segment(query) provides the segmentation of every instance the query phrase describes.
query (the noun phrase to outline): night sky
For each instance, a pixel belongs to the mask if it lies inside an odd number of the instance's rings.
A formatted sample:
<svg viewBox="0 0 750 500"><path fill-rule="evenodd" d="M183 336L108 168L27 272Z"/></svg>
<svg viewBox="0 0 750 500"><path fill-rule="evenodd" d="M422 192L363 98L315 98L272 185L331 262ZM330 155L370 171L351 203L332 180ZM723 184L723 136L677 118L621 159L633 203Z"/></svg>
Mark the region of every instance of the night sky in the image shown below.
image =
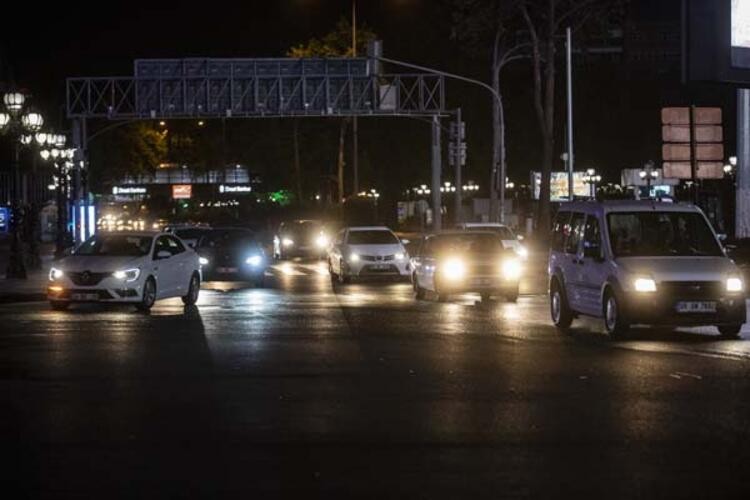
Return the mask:
<svg viewBox="0 0 750 500"><path fill-rule="evenodd" d="M5 22L0 37L2 52L2 80L12 80L31 90L53 126L60 127L65 77L130 75L134 58L227 57L280 57L291 46L331 30L340 16L350 16L350 0L282 0L278 1L208 2L188 6L185 2L111 2L92 5L70 4L53 8L29 8L30 3L4 6L4 18L20 22ZM622 62L585 62L576 67L576 151L581 169L592 165L604 173L606 180L618 182L621 167L637 167L648 159L659 159L659 107L685 100L724 106L727 119L733 120L732 90L717 86L681 87L678 70L659 71L655 67L633 71ZM386 56L429 65L487 80L490 73L484 60L467 53L450 35L450 16L440 0L358 0L358 18L383 38ZM429 127L412 120L362 120L360 139L364 182L374 185L394 184L402 187L429 180ZM504 90L508 116L509 173L516 182L526 182L528 170L537 168L540 157L539 136L532 106L530 69L527 63L519 63L504 74ZM486 185L490 151L490 97L484 92L460 83L451 83L448 88L449 105L462 107L468 125L469 161L466 177ZM636 0L630 19L636 26L675 21L679 15L675 0ZM248 148L286 147L286 123L272 125L252 124L233 134L246 140ZM562 150L564 93L558 93L558 155ZM282 152L264 162L291 160ZM733 149L734 126L725 131ZM332 164L325 154L314 161ZM278 138L259 137L255 134L278 134ZM389 181L397 169L400 182ZM562 92L563 74L560 67L559 84ZM321 129L311 128L309 135Z"/></svg>

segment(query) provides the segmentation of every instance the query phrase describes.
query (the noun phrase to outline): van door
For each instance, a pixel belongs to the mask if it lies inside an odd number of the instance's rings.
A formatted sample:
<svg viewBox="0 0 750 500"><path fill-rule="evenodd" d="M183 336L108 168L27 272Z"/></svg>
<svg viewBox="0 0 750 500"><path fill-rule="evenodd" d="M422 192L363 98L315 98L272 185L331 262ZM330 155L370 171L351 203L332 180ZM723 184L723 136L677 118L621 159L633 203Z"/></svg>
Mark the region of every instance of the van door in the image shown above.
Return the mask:
<svg viewBox="0 0 750 500"><path fill-rule="evenodd" d="M603 240L601 236L601 224L597 216L588 215L583 230L582 244L580 246L576 261L578 278L577 284L580 300L580 311L588 315L597 316L602 316L601 288L607 277L608 269L608 264L604 257Z"/></svg>
<svg viewBox="0 0 750 500"><path fill-rule="evenodd" d="M571 217L570 222L566 230L567 236L564 247L564 255L561 261L561 267L568 299L569 305L573 310L582 312L582 302L578 255L583 232L585 217L585 213L574 212Z"/></svg>

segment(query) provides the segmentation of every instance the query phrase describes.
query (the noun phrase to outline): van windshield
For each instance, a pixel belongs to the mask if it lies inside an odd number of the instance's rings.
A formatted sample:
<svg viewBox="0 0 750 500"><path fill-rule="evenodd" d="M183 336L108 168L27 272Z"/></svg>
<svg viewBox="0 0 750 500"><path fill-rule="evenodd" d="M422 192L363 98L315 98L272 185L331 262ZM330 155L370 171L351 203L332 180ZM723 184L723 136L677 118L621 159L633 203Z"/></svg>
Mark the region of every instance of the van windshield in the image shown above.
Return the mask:
<svg viewBox="0 0 750 500"><path fill-rule="evenodd" d="M723 256L722 251L705 219L701 214L693 212L632 212L628 213L610 213L608 217L609 235L614 257L671 256Z"/></svg>

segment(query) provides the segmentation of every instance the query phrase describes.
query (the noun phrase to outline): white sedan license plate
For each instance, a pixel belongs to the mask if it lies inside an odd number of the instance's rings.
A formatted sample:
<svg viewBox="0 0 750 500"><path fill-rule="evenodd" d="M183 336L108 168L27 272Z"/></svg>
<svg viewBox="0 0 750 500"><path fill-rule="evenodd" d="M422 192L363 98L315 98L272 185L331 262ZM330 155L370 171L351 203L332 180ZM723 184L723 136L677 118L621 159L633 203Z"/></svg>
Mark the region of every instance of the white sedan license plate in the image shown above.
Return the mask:
<svg viewBox="0 0 750 500"><path fill-rule="evenodd" d="M383 264L375 264L371 266L371 269L376 270L385 270L389 269L389 265Z"/></svg>
<svg viewBox="0 0 750 500"><path fill-rule="evenodd" d="M72 293L71 296L72 300L83 301L91 301L98 300L99 297L97 293Z"/></svg>
<svg viewBox="0 0 750 500"><path fill-rule="evenodd" d="M234 267L220 267L216 269L218 273L230 274L231 273L236 273L238 272L238 268Z"/></svg>
<svg viewBox="0 0 750 500"><path fill-rule="evenodd" d="M697 301L693 302L677 302L676 309L678 313L712 313L716 312L716 302L708 301Z"/></svg>

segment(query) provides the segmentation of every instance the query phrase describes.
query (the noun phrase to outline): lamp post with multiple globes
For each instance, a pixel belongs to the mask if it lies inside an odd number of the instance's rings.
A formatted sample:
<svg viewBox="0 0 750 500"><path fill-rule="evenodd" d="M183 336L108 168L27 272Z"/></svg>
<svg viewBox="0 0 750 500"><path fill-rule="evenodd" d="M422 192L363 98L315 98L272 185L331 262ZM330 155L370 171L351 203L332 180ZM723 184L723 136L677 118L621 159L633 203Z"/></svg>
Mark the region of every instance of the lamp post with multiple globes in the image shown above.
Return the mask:
<svg viewBox="0 0 750 500"><path fill-rule="evenodd" d="M11 91L3 95L0 111L0 133L10 136L13 146L12 164L13 180L11 192L11 242L10 257L6 274L6 278L27 278L21 227L25 212L25 203L20 170L20 151L22 146L30 144L35 138L35 134L40 131L44 123L44 116L27 106L27 97L23 92Z"/></svg>

